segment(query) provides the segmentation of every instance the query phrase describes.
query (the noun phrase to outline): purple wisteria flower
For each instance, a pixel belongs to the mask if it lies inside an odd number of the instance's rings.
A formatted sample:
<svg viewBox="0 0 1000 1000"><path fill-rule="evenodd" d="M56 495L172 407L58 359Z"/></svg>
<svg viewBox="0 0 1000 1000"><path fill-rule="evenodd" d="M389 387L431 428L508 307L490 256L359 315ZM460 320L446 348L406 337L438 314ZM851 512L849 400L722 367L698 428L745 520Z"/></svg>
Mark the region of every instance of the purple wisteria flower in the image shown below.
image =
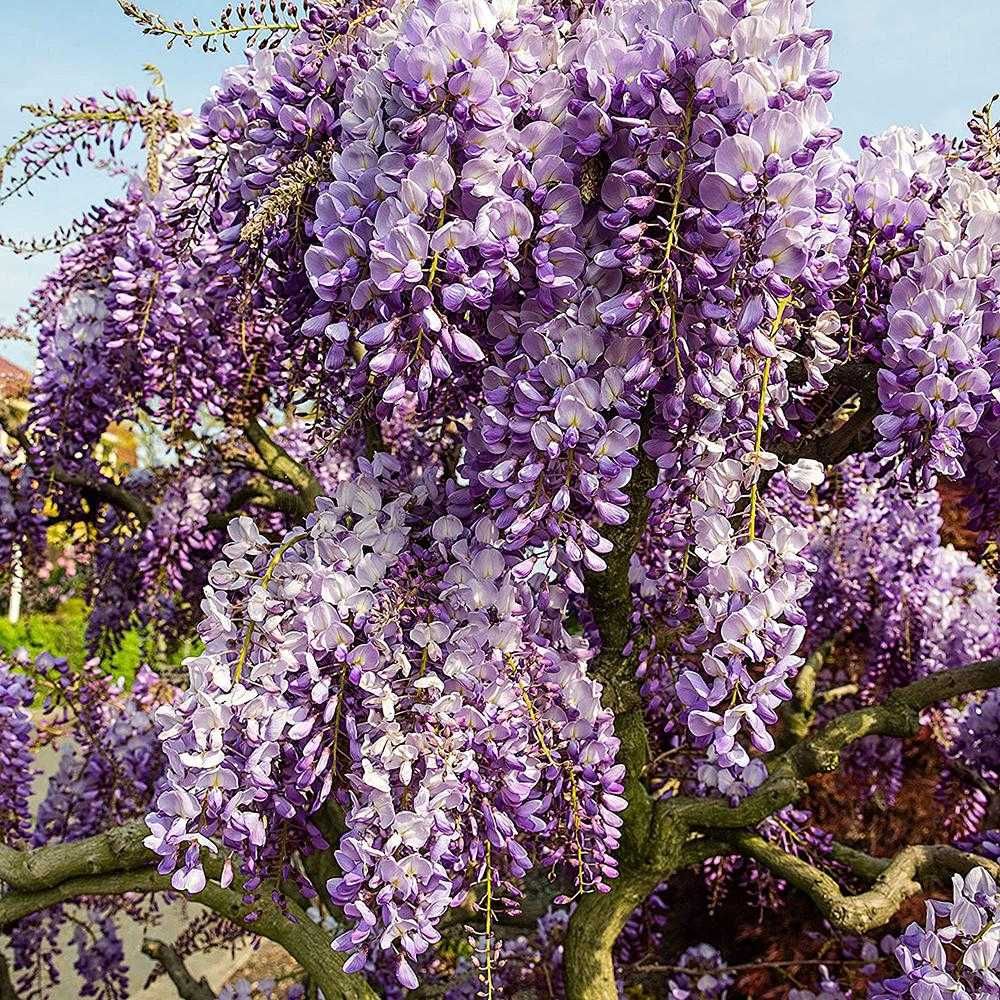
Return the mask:
<svg viewBox="0 0 1000 1000"><path fill-rule="evenodd" d="M0 764L3 768L4 779L0 802L0 840L10 846L26 841L30 833L29 804L34 774L33 727L29 711L34 699L34 688L24 673L17 673L10 662L3 659L0 663Z"/></svg>
<svg viewBox="0 0 1000 1000"><path fill-rule="evenodd" d="M317 512L274 547L247 518L231 523L224 559L211 568L203 606L205 653L188 661L191 687L181 700L159 713L168 775L149 820L148 841L176 889L194 894L205 886L204 851L223 854L225 884L239 871L251 893L263 877L287 864L275 843L293 843L306 852L329 849L310 818L333 793L346 808L347 832L334 851L341 874L327 886L352 926L334 944L348 953L347 971L363 969L377 953L393 955L399 983L412 988L421 956L439 940L438 921L483 881L501 898L514 896L532 861L523 842L530 836L541 864L569 866L579 890L605 890L615 874L623 768L613 762L618 747L597 684L585 676L586 651L555 622L543 627L534 595L545 582L514 575L487 521L469 539L457 517L439 517L417 548L409 509L423 497L393 491L386 479L400 471L395 461L381 456L318 502ZM426 595L418 602L400 598L410 592Z"/></svg>
<svg viewBox="0 0 1000 1000"><path fill-rule="evenodd" d="M954 875L952 902L928 901L924 927L912 922L900 938L894 952L902 974L872 984L869 990L869 1000L972 1000L1000 996L1000 892L993 877L983 868L975 868L965 876Z"/></svg>

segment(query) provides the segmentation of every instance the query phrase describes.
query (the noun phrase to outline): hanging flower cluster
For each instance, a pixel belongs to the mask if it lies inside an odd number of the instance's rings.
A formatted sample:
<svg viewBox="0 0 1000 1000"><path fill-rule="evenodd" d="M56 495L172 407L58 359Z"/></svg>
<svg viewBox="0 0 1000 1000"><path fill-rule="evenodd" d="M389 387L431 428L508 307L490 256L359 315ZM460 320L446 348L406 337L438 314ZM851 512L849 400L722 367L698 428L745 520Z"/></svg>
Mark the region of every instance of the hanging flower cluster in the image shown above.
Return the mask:
<svg viewBox="0 0 1000 1000"><path fill-rule="evenodd" d="M952 902L927 902L925 926L912 923L900 938L894 952L902 974L872 985L869 995L872 1000L896 1000L906 998L940 997L949 1000L968 1000L1000 994L1000 894L994 879L982 868L976 868L966 876L954 875Z"/></svg>
<svg viewBox="0 0 1000 1000"><path fill-rule="evenodd" d="M938 474L954 478L962 476L965 449L963 434L975 433L985 407L991 400L991 366L986 352L1000 325L991 289L997 278L996 244L1000 238L1000 201L990 182L977 173L960 166L948 166L940 153L928 172L944 174L934 216L922 227L914 264L892 287L888 329L879 376L879 397L884 411L874 422L881 439L876 450L880 456L900 456L900 474L920 469L928 481Z"/></svg>
<svg viewBox="0 0 1000 1000"><path fill-rule="evenodd" d="M471 539L454 516L437 517L423 543L415 537L410 509L424 503L420 494L392 493L386 478L400 470L382 456L320 502L305 524L272 546L246 518L231 524L224 559L211 569L204 604L205 653L189 662L191 687L180 702L160 712L168 772L147 839L176 888L197 893L206 883L202 851L224 851L223 884L238 871L250 891L272 871L290 877L293 851L327 849L314 818L327 804L345 808L346 832L335 852L341 873L328 890L355 926L335 943L351 953L348 970L364 968L373 948L397 952L399 981L416 984L411 963L440 938L436 926L445 912L481 887L487 909L517 896L519 879L530 869L529 841L543 866L560 863L573 871L578 891L605 889L615 874L623 768L614 764L617 744L596 683L585 676L586 648L563 634L537 595L558 599L541 576L517 579L507 567L489 520L479 522Z"/></svg>
<svg viewBox="0 0 1000 1000"><path fill-rule="evenodd" d="M27 839L30 833L29 803L34 773L34 758L32 750L33 728L29 710L34 698L34 690L24 674L15 673L10 663L0 661L0 761L5 777L0 805L0 838L4 843L12 846Z"/></svg>

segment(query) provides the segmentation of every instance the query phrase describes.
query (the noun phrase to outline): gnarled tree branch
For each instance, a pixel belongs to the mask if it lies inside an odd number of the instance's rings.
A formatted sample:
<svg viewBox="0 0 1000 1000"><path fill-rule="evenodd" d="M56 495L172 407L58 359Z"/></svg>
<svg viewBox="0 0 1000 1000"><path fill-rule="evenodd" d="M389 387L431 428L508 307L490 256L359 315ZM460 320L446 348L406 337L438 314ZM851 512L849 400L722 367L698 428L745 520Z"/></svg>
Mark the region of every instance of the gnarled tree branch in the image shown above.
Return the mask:
<svg viewBox="0 0 1000 1000"><path fill-rule="evenodd" d="M127 872L148 866L156 857L142 844L149 831L144 822L134 822L79 841L53 844L27 851L15 849L0 843L0 881L15 890L34 892L53 888L72 878Z"/></svg>
<svg viewBox="0 0 1000 1000"><path fill-rule="evenodd" d="M142 951L161 966L174 985L182 1000L217 1000L217 996L205 978L195 979L186 966L183 960L173 947L159 940L147 938L142 942Z"/></svg>
<svg viewBox="0 0 1000 1000"><path fill-rule="evenodd" d="M621 847L618 853L620 874L608 894L589 893L579 900L567 930L565 974L569 999L617 997L611 949L630 913L657 887L663 862L648 857L654 806L641 778L649 758L648 741L633 661L624 654L631 630L632 595L629 577L630 560L645 530L650 507L649 494L657 480L657 468L640 443L637 463L626 491L629 497L629 519L625 524L609 528L606 533L613 545L604 573L585 573L588 602L601 638L601 648L590 670L604 686L604 701L615 713L615 732L621 743L619 758L626 768L624 796L628 804L623 816ZM657 839L659 851L677 853L681 842L664 836ZM652 415L652 397L640 422L646 429Z"/></svg>
<svg viewBox="0 0 1000 1000"><path fill-rule="evenodd" d="M766 841L739 828L751 828L807 793L806 777L838 768L843 749L868 735L913 736L918 730L921 710L959 695L1000 686L1000 658L937 673L898 690L881 704L846 713L770 762L770 776L762 786L735 806L726 799L679 797L654 803L641 857L622 851L621 874L608 895L589 894L580 901L570 923L566 945L567 992L571 1000L612 1000L617 995L610 957L612 944L632 911L679 868L738 850L779 851L783 865L785 855ZM805 866L795 869L798 886L821 900L838 926L871 928L887 921L906 897L919 889L923 879L938 873L966 870L982 860L950 848L918 848L902 852L898 859L875 874L878 880L869 893L846 898L831 878L794 858L786 864Z"/></svg>
<svg viewBox="0 0 1000 1000"><path fill-rule="evenodd" d="M94 500L107 503L119 510L133 514L142 525L148 524L152 518L152 511L148 504L129 491L106 478L89 477L69 472L57 466L53 471L53 477L56 482L77 488Z"/></svg>
<svg viewBox="0 0 1000 1000"><path fill-rule="evenodd" d="M142 525L148 524L152 517L152 511L148 504L131 492L117 484L107 477L93 477L71 472L57 465L52 470L52 477L56 482L79 489L93 501L109 504L119 510L133 514ZM11 437L16 440L26 454L30 454L31 442L24 427L15 425L4 412L0 409L0 426Z"/></svg>
<svg viewBox="0 0 1000 1000"><path fill-rule="evenodd" d="M919 715L922 710L960 695L1000 687L1000 659L993 659L936 673L895 691L884 702L847 713L833 720L816 735L797 744L769 764L770 777L756 790L735 806L720 798L677 797L660 803L659 808L666 815L692 827L733 829L755 826L774 812L792 803L806 791L805 778L817 773L833 771L839 767L842 752L852 743L870 735L912 737L919 730Z"/></svg>
<svg viewBox="0 0 1000 1000"><path fill-rule="evenodd" d="M871 445L873 420L879 411L876 378L877 368L873 363L853 361L840 365L829 373L830 389L828 395L835 402L839 401L838 409L853 398L857 398L857 406L847 418L827 427L792 442L778 445L775 450L783 460L790 464L805 458L817 460L826 465L836 465L850 455L867 450Z"/></svg>
<svg viewBox="0 0 1000 1000"><path fill-rule="evenodd" d="M295 520L302 520L312 510L304 495L297 490L278 489L271 484L260 480L253 480L244 487L234 493L224 511L210 513L207 518L208 526L223 531L236 516L249 505L255 505L266 509L285 513Z"/></svg>
<svg viewBox="0 0 1000 1000"><path fill-rule="evenodd" d="M14 890L0 898L0 927L5 927L33 913L61 903L88 896L113 896L131 893L175 892L168 876L160 875L152 865L159 859L142 844L148 831L143 823L136 822L84 840L23 851L7 847L0 848L0 879ZM362 976L342 972L342 957L332 950L329 936L296 902L286 899L284 912L269 895L274 886L261 885L252 904L245 903L243 887L238 879L227 889L217 883L223 865L216 856L205 856L203 865L210 880L202 891L185 895L246 929L276 942L295 958L330 1000L376 1000L376 996Z"/></svg>
<svg viewBox="0 0 1000 1000"><path fill-rule="evenodd" d="M244 429L245 436L263 461L267 471L271 477L292 487L300 492L308 509L311 508L316 498L322 491L320 484L310 471L290 456L287 451L271 438L257 419L253 417L246 425Z"/></svg>
<svg viewBox="0 0 1000 1000"><path fill-rule="evenodd" d="M944 845L908 846L891 859L866 858L863 868L867 874L878 873L871 889L857 895L846 895L832 877L800 858L783 851L774 844L755 834L740 831L730 834L728 839L739 852L753 859L808 895L835 928L847 933L862 934L886 924L908 898L949 880L954 873L966 874L977 866L985 867L994 877L1000 877L1000 864Z"/></svg>

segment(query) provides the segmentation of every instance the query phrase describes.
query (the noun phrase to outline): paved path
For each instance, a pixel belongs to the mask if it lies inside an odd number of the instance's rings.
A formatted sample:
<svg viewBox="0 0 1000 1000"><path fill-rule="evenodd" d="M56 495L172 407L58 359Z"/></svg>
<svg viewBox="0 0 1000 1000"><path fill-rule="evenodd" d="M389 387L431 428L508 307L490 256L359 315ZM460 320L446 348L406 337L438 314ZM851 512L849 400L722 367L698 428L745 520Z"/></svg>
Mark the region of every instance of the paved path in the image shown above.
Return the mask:
<svg viewBox="0 0 1000 1000"><path fill-rule="evenodd" d="M202 957L195 956L186 963L189 970L197 978L204 976L212 987L217 991L244 966L253 953L250 948L242 948L233 956L227 951L221 951ZM135 994L130 1000L178 1000L178 993L168 978L164 976L150 987Z"/></svg>
<svg viewBox="0 0 1000 1000"><path fill-rule="evenodd" d="M118 924L125 950L126 962L130 970L130 1000L177 1000L177 992L167 977L163 977L147 990L142 989L154 963L141 952L141 943L147 929L124 917ZM234 958L228 948L193 957L186 964L196 979L204 975L213 987L219 989L253 954L251 947L241 947ZM202 911L196 904L178 902L162 908L159 923L149 931L150 936L171 943L187 925L191 917ZM62 952L57 963L61 974L61 981L50 993L46 1000L80 1000L80 980L73 968L76 949L71 945ZM37 757L42 772L36 782L35 799L41 798L48 777L55 771L58 754L53 748L45 748ZM71 934L68 928L63 937L68 940Z"/></svg>

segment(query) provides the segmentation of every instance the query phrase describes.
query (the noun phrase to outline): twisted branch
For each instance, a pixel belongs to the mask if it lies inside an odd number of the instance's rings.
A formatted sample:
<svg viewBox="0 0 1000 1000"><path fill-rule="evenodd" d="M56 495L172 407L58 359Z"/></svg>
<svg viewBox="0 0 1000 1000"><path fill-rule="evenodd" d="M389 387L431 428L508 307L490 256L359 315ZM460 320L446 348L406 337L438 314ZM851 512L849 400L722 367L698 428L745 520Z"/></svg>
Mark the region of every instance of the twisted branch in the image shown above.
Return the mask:
<svg viewBox="0 0 1000 1000"><path fill-rule="evenodd" d="M149 505L134 494L106 478L95 479L67 471L57 466L53 471L53 478L59 483L77 488L94 500L107 503L118 509L134 515L141 525L146 526L152 519L152 510Z"/></svg>
<svg viewBox="0 0 1000 1000"><path fill-rule="evenodd" d="M755 826L773 813L792 803L807 791L805 779L814 774L833 771L840 766L841 754L852 743L871 735L911 738L918 732L920 714L924 709L959 696L1000 687L1000 662L998 658L936 673L895 691L884 702L847 713L835 719L816 735L799 743L769 764L770 777L756 790L735 806L721 798L703 798L679 797L661 802L659 808L662 816L696 828L734 829Z"/></svg>
<svg viewBox="0 0 1000 1000"><path fill-rule="evenodd" d="M96 876L133 871L148 866L156 857L144 846L143 841L149 832L144 822L136 821L79 841L54 844L26 851L0 844L0 881L13 889L29 893L55 888L69 879L85 876ZM0 926L9 921L3 919L3 904L12 897L8 896L0 900Z"/></svg>
<svg viewBox="0 0 1000 1000"><path fill-rule="evenodd" d="M217 996L204 977L197 981L187 968L183 960L174 948L164 942L148 938L143 941L141 948L143 953L158 963L173 983L182 1000L217 1000Z"/></svg>
<svg viewBox="0 0 1000 1000"><path fill-rule="evenodd" d="M631 634L632 593L629 578L630 559L646 528L650 508L649 491L655 486L659 470L639 443L638 462L627 487L629 520L605 531L613 546L604 572L585 572L586 595L601 639L601 648L591 667L592 674L604 685L603 700L615 713L615 733L620 741L619 761L625 765L624 796L628 804L623 815L621 846L618 855L620 873L608 894L588 893L579 900L567 930L565 972L567 993L571 1000L618 997L611 949L627 919L662 880L661 870L672 868L682 839L665 831L653 841L653 803L642 779L650 755L642 704L635 675L635 661L624 653ZM642 442L646 439L653 404L651 395L640 420Z"/></svg>
<svg viewBox="0 0 1000 1000"><path fill-rule="evenodd" d="M284 448L272 439L257 419L253 418L245 425L244 434L264 463L266 471L270 477L299 491L308 510L312 507L322 488L314 475L304 466L291 457Z"/></svg>
<svg viewBox="0 0 1000 1000"><path fill-rule="evenodd" d="M846 933L862 934L886 924L907 899L936 885L947 884L953 874L967 875L973 868L984 867L996 878L1000 878L1000 864L944 845L907 846L891 859L877 859L843 848L838 852L843 859L850 858L866 875L877 874L871 889L857 895L846 895L832 877L800 858L783 851L774 844L755 834L742 831L729 834L728 840L739 852L751 858L808 895L820 911L835 928Z"/></svg>
<svg viewBox="0 0 1000 1000"><path fill-rule="evenodd" d="M855 741L874 734L903 737L916 735L922 709L957 696L1000 686L1000 658L938 673L894 692L884 703L844 714L770 762L770 776L761 787L735 806L725 799L681 797L652 803L643 789L639 817L649 821L640 856L624 848L620 853L621 873L609 893L584 895L571 919L566 944L567 993L571 1000L612 1000L617 995L610 956L615 939L634 908L679 868L740 850L767 864L784 865L781 875L809 893L836 926L868 929L885 923L907 897L946 873L967 870L982 860L950 848L906 848L892 863L869 862L869 871L878 866L874 888L858 897L844 896L834 880L742 828L751 828L807 793L806 777L839 767L842 751ZM629 811L635 824L636 808L630 799ZM633 839L644 831L633 830Z"/></svg>
<svg viewBox="0 0 1000 1000"><path fill-rule="evenodd" d="M838 366L829 373L829 390L813 404L816 409L827 414L826 418L820 420L813 432L792 441L775 441L772 450L789 466L802 459L814 459L827 466L836 466L850 455L864 452L870 448L873 440L873 422L879 411L877 388L877 366L869 362L851 361ZM789 382L795 382L801 369L801 362L793 362L788 371ZM761 474L761 489L767 484L775 473L772 469ZM856 407L843 420L844 407L856 399Z"/></svg>
<svg viewBox="0 0 1000 1000"><path fill-rule="evenodd" d="M14 890L0 897L0 927L5 927L29 915L52 906L88 896L114 896L132 893L177 892L171 885L170 876L160 875L152 865L160 859L142 844L148 830L143 822L134 822L99 835L71 843L56 844L25 852L0 845L0 879ZM277 886L262 884L251 904L246 902L245 888L239 878L227 889L218 884L223 862L217 856L207 855L202 859L209 881L202 891L184 896L216 912L237 925L277 943L296 959L329 1000L377 1000L362 976L343 973L341 957L332 950L329 935L293 900L285 900L284 910L271 900L271 890Z"/></svg>
<svg viewBox="0 0 1000 1000"><path fill-rule="evenodd" d="M233 517L248 504L252 503L267 509L285 513L295 519L302 519L311 511L317 497L322 490L316 478L271 438L257 421L253 419L244 432L263 462L263 473L288 486L290 490L279 489L262 478L255 479L233 495L225 511L208 514L207 523L210 528L224 530ZM143 528L149 524L153 516L153 508L134 493L103 476L93 477L70 471L56 464L50 473L55 482L78 489L95 504L106 503L118 510L132 514ZM0 411L0 426L26 453L30 453L31 440L23 427L15 425L8 415Z"/></svg>
<svg viewBox="0 0 1000 1000"><path fill-rule="evenodd" d="M299 491L278 489L269 483L254 479L244 487L234 493L224 511L209 513L206 520L209 527L224 531L233 518L248 505L255 505L266 509L284 513L294 520L303 520L311 509Z"/></svg>
<svg viewBox="0 0 1000 1000"><path fill-rule="evenodd" d="M152 511L149 505L137 496L106 477L95 478L71 472L57 465L52 468L52 477L56 482L79 489L93 501L108 503L117 509L133 514L144 527L152 519ZM24 428L15 424L7 413L0 410L0 426L26 453L30 454L31 442Z"/></svg>

